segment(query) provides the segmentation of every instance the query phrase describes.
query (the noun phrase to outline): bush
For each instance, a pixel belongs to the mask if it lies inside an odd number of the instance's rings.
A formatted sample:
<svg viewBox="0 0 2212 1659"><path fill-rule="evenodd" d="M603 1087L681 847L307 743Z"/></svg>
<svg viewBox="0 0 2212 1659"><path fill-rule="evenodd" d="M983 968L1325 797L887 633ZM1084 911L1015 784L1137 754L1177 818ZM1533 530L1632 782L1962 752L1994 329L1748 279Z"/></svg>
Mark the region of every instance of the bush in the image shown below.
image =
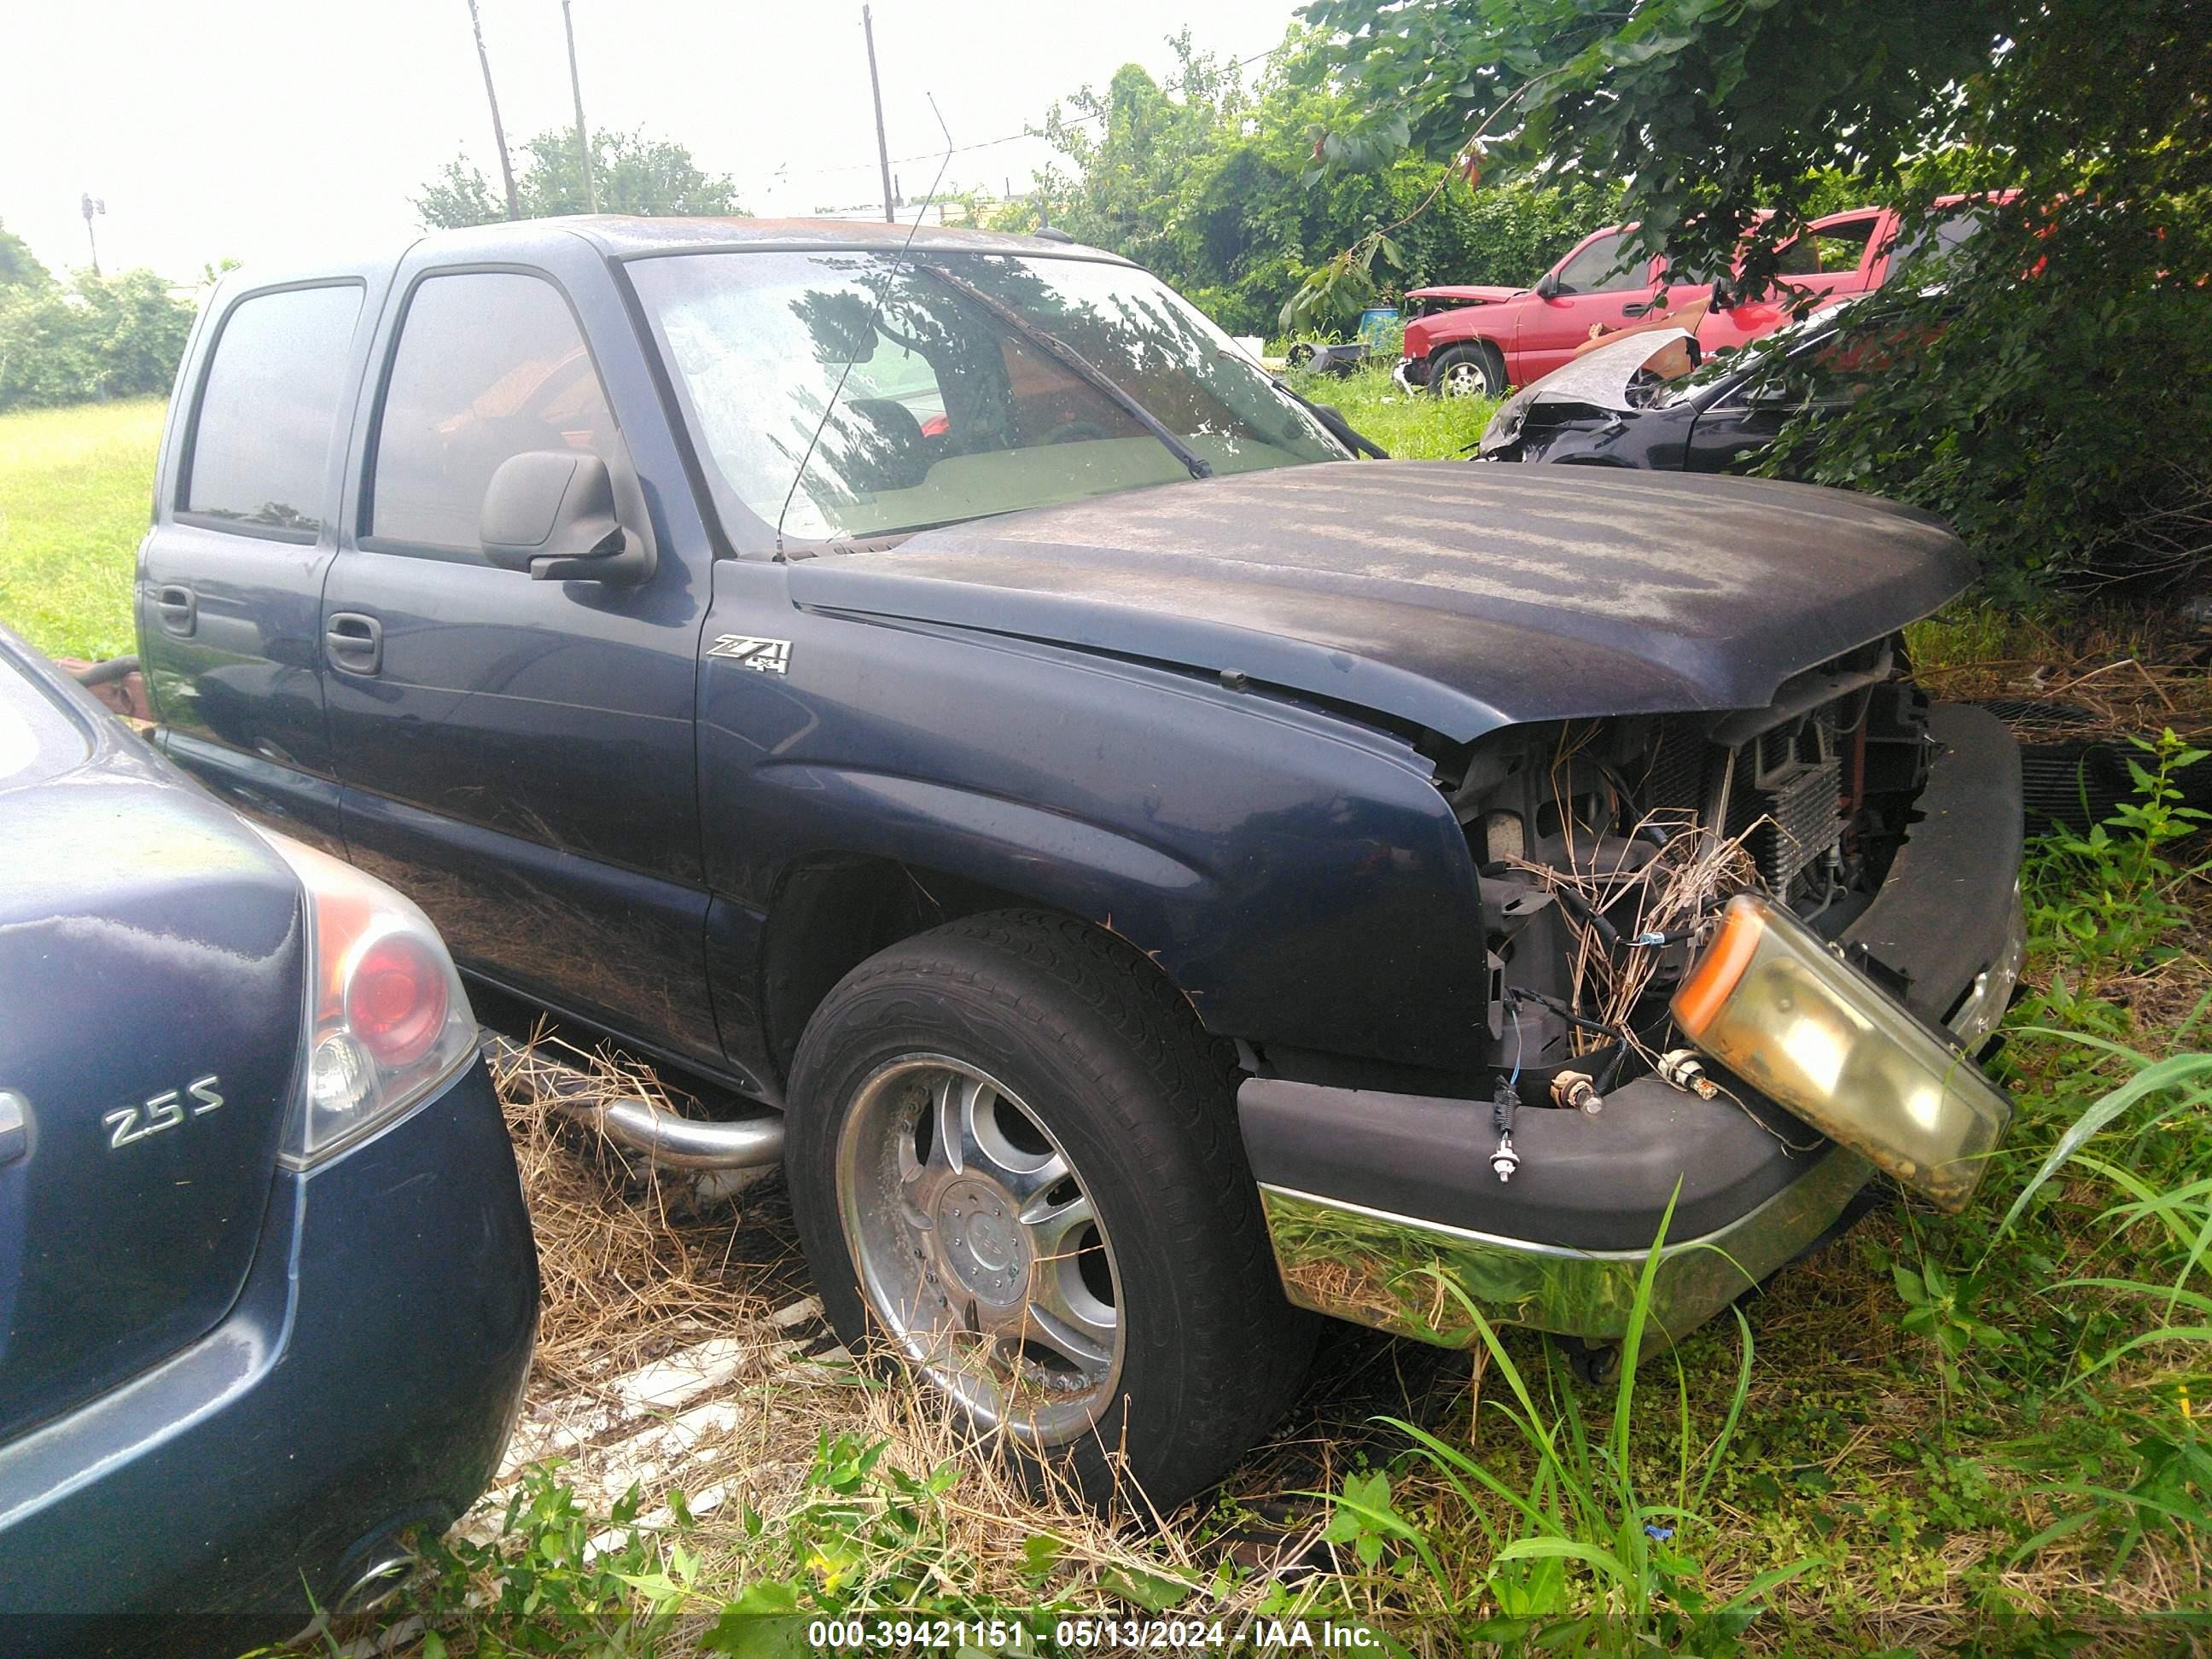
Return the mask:
<svg viewBox="0 0 2212 1659"><path fill-rule="evenodd" d="M1785 434L1772 465L1820 482L1868 489L1923 506L1951 520L1980 554L2001 588L2054 579L2070 585L2133 578L2192 579L2212 562L2212 339L2203 284L2212 269L2212 212L2186 191L2117 186L2085 165L2071 189L2016 204L1947 265L1940 288L1895 283L1846 316L1846 336L1869 343L1871 353L1844 344L1836 360L1879 365L1842 416Z"/></svg>
<svg viewBox="0 0 2212 1659"><path fill-rule="evenodd" d="M0 408L53 406L168 392L173 382L196 313L193 306L173 296L164 280L142 268L110 278L82 272L65 286L13 288L0 297Z"/></svg>

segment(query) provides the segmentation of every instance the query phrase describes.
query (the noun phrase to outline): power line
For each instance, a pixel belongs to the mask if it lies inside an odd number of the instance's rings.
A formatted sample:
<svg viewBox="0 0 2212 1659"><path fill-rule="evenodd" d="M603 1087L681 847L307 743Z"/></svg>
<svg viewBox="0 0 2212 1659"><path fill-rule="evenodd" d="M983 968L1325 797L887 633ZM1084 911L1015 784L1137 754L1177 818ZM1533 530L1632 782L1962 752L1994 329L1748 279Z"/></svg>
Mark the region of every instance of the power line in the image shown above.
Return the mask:
<svg viewBox="0 0 2212 1659"><path fill-rule="evenodd" d="M1027 129L1020 132L955 147L951 152L940 151L891 159L890 167L938 161L948 154L955 155L993 148L1043 136ZM796 173L782 173L784 178L808 178L866 170L870 164L860 162L806 169ZM1280 54L1291 43L1285 41L1269 49L1237 60L1228 67L1240 69ZM1070 118L1065 125L1080 125L1102 118L1108 112L1103 110ZM1184 82L1171 79L1159 87L1163 94L1184 90Z"/></svg>

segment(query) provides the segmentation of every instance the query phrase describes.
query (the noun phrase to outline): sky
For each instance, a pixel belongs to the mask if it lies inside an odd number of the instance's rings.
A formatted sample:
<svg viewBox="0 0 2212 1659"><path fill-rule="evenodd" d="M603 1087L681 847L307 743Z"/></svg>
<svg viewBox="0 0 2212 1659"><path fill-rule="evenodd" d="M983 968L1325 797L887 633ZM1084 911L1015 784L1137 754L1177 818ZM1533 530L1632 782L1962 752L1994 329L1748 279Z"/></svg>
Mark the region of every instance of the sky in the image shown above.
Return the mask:
<svg viewBox="0 0 2212 1659"><path fill-rule="evenodd" d="M389 246L418 228L410 198L463 149L497 188L496 161L464 0L16 0L0 60L0 222L58 272L88 260L83 194L106 202L93 226L104 270L143 265L188 283L211 261L289 264L327 252ZM646 130L687 144L707 171L731 174L748 210L795 216L881 198L859 0L768 4L751 0L572 0L586 109L594 127ZM875 0L873 15L889 145L904 193L919 199L934 176L944 143L927 99L933 93L957 145L975 145L1038 124L1052 102L1134 60L1165 80L1174 61L1165 40L1187 25L1200 48L1244 58L1280 44L1293 0ZM479 0L509 146L547 128L574 123L559 0ZM945 188L1021 189L1050 150L1029 138L956 155Z"/></svg>

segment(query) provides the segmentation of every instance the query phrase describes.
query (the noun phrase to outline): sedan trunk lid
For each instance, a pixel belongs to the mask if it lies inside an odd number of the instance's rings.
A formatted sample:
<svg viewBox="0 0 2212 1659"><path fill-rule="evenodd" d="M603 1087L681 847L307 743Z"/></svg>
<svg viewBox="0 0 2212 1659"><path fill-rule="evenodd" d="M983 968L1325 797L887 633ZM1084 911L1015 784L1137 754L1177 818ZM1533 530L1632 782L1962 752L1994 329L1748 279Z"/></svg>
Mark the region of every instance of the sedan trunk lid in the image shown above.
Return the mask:
<svg viewBox="0 0 2212 1659"><path fill-rule="evenodd" d="M20 1132L0 1136L0 1439L66 1410L186 1345L224 1316L246 1275L271 1189L301 1042L304 981L302 896L288 866L261 841L5 634L0 633L0 1089Z"/></svg>

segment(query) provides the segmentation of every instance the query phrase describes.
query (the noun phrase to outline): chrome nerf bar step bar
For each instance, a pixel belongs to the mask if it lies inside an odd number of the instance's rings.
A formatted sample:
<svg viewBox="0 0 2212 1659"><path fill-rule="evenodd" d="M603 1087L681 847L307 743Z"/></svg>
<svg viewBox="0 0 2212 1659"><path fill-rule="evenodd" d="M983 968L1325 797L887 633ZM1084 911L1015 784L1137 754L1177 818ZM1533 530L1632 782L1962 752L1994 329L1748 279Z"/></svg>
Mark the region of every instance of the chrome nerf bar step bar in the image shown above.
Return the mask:
<svg viewBox="0 0 2212 1659"><path fill-rule="evenodd" d="M642 1156L659 1167L692 1172L762 1169L781 1162L786 1126L780 1113L734 1121L710 1121L681 1117L641 1097L607 1098L604 1083L584 1071L538 1055L532 1064L532 1080L538 1102L593 1128L611 1142ZM487 1053L495 1066L530 1051L503 1036L486 1030L483 1032Z"/></svg>

